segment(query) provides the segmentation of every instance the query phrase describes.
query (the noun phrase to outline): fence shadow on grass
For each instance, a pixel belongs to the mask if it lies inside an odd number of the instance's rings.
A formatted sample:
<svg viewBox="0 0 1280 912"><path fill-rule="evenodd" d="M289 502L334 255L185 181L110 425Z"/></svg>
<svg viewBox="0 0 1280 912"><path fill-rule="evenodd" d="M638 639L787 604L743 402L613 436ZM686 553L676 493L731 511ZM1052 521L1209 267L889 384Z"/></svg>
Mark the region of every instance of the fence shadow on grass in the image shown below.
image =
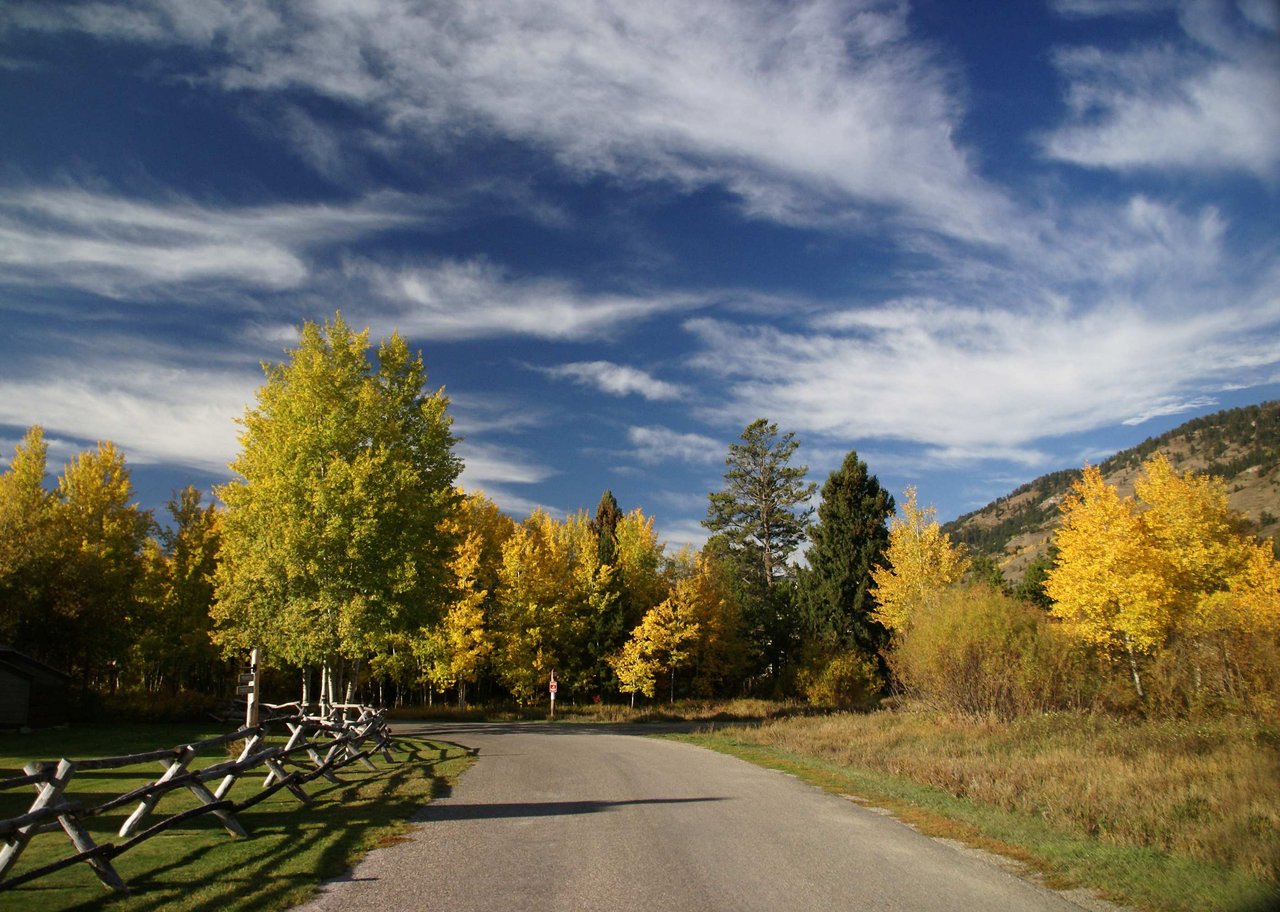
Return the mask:
<svg viewBox="0 0 1280 912"><path fill-rule="evenodd" d="M278 807L260 805L240 815L252 838L228 840L215 821L207 842L159 865L135 871L122 867L131 889L128 896L107 896L67 908L78 910L125 909L135 912L159 912L179 907L248 910L286 907L302 902L325 881L343 876L363 852L376 846L380 832L414 818L427 800L449 791L448 780L434 768L463 754L402 743L398 747L411 747L403 760L374 772L361 770L340 784L328 783L310 794L316 806L310 811L283 804Z"/></svg>
<svg viewBox="0 0 1280 912"><path fill-rule="evenodd" d="M354 722L335 724L310 717L282 717L294 735L284 747L268 747L265 726L178 747L107 759L29 763L25 775L2 781L4 798L34 786L39 795L29 811L0 821L7 842L9 871L32 838L62 825L78 847L93 850L56 860L52 844L33 852L34 867L0 882L0 910L16 901L21 909L256 909L287 906L302 900L324 880L340 876L362 851L373 847L380 832L406 823L433 797L448 787L440 765L469 756L465 748L426 744L390 733L380 712L366 710ZM247 732L253 736L235 744L242 756L200 769L187 765L200 750L217 746ZM88 896L99 890L83 860L96 857L106 861L95 873L115 894ZM169 771L153 784L136 764L159 760ZM272 774L259 786L242 777L264 764ZM119 795L122 780L150 782ZM304 731L318 731L321 741L301 741ZM174 789L179 796L191 791L200 801L172 799ZM392 765L378 767L370 760L379 753ZM127 810L141 798L147 799L130 818ZM215 793L212 787L226 773L231 774ZM312 810L300 810L292 799L304 801ZM241 832L245 838L228 838L227 831ZM154 823L137 833L150 814Z"/></svg>

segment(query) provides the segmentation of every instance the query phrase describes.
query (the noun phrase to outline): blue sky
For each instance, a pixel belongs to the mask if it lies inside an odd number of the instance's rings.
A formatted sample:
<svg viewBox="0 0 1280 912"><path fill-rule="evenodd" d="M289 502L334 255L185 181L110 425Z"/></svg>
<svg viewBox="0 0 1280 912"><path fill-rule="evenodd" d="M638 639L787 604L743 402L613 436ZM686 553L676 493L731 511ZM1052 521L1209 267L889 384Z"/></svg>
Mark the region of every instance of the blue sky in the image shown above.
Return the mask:
<svg viewBox="0 0 1280 912"><path fill-rule="evenodd" d="M56 462L102 438L126 450L143 505L159 506L176 486L222 482L238 447L235 419L254 398L262 360L280 360L303 320L343 316L379 336L398 329L423 350L431 380L450 394L469 488L482 488L509 511L593 509L604 488L653 515L670 543L700 542L707 492L719 486L726 448L755 417L768 417L802 441L798 456L819 482L852 447L895 495L912 483L945 520L981 505L1041 473L1101 458L1199 414L1280 396L1280 12L1275 0L982 2L703 2L408 2L404 0L139 0L125 4L16 1L0 7L0 441L6 456L27 425L44 424Z"/></svg>

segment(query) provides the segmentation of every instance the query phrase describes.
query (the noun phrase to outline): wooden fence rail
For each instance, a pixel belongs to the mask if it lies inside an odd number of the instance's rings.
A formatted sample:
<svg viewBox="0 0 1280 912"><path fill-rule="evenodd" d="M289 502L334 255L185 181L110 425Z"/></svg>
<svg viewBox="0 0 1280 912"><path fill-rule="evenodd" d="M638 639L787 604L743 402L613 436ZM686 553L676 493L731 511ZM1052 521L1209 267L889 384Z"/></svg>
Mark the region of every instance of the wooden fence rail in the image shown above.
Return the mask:
<svg viewBox="0 0 1280 912"><path fill-rule="evenodd" d="M176 824L206 814L214 814L232 836L250 836L236 815L285 788L304 805L311 801L302 786L320 777L339 783L336 770L358 761L375 770L369 756L380 753L390 763L391 733L383 711L360 705L338 705L325 714L310 714L308 705L294 704L263 705L270 715L258 725L193 743L126 756L80 760L39 761L26 764L23 776L0 780L0 792L34 786L37 795L26 813L0 821L0 891L8 890L79 862L88 863L106 887L124 893L128 887L113 867L110 860ZM165 770L155 781L90 807L65 797L77 772L127 767L158 760ZM34 836L60 829L70 841L76 852L33 870L6 877ZM95 843L82 822L128 805L139 802L116 834L121 841ZM145 829L139 829L164 795L183 788L190 791L198 805L160 820ZM200 752L241 740L245 742L237 758L195 770L189 768ZM238 803L226 797L237 780L259 767L267 770L262 786L256 794ZM264 742L273 726L290 732L286 745L266 747ZM206 783L221 780L212 791Z"/></svg>

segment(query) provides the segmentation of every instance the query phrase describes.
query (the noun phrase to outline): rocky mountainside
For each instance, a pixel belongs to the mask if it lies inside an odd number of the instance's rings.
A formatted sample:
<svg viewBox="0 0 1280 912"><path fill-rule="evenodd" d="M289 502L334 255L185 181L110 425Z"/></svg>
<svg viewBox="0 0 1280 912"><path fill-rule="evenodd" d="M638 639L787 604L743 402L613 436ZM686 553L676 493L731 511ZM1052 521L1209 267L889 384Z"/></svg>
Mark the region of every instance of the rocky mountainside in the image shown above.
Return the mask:
<svg viewBox="0 0 1280 912"><path fill-rule="evenodd" d="M1203 416L1113 456L1100 464L1104 477L1124 495L1131 495L1142 461L1156 451L1163 451L1180 471L1208 472L1226 479L1231 507L1251 519L1258 533L1275 541L1280 530L1280 400ZM974 555L988 555L995 559L1010 582L1020 580L1028 564L1047 549L1052 533L1060 520L1060 503L1080 474L1079 469L1046 474L975 512L960 517L942 527L956 541L965 543Z"/></svg>

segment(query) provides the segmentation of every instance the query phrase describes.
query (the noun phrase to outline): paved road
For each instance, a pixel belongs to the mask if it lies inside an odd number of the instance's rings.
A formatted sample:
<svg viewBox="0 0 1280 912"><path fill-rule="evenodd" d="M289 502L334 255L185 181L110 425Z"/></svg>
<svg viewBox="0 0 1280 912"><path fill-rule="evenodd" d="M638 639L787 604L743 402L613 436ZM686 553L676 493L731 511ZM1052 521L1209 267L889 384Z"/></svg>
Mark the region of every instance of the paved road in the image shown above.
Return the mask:
<svg viewBox="0 0 1280 912"><path fill-rule="evenodd" d="M328 885L306 911L439 910L446 912L553 910L747 912L751 910L895 912L1014 912L1079 912L1080 906L952 846L923 836L901 823L779 773L692 746L626 734L600 725L459 724L400 727L405 733L454 742L478 751L478 760L448 797L424 807L410 841L374 851L346 877Z"/></svg>

